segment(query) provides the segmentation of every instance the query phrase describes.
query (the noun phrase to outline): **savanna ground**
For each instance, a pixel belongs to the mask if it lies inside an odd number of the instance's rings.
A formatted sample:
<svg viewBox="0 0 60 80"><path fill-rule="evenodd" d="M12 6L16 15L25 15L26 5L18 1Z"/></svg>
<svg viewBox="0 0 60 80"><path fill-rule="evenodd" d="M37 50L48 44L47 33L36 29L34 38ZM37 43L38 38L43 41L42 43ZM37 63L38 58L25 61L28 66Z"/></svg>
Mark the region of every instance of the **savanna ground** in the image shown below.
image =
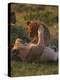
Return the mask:
<svg viewBox="0 0 60 80"><path fill-rule="evenodd" d="M11 63L11 76L15 77L13 76L17 77L15 76L31 76L44 75L51 75L58 74L58 64L56 62L42 63L38 64L34 63L23 63L18 60L19 61L15 60L17 61L13 60Z"/></svg>
<svg viewBox="0 0 60 80"><path fill-rule="evenodd" d="M24 40L24 36L26 38L28 38L28 35L25 30L26 26L26 22L30 20L37 20L42 21L47 24L49 30L51 35L51 39L49 45L50 47L55 46L57 49L58 51L58 7L56 6L44 6L40 5L42 6L37 5L39 6L33 5L18 4L13 4L16 5L16 24L15 26L11 26L11 30L10 34L11 38L10 42L12 45L15 41L17 37L18 39L18 37ZM45 75L54 74L58 74L58 62L41 63L28 63L24 62L26 63L20 62L20 60L16 59L13 60L12 58L11 63L11 76L14 76L12 77L17 76L25 76L40 75ZM13 7L12 8L13 10Z"/></svg>

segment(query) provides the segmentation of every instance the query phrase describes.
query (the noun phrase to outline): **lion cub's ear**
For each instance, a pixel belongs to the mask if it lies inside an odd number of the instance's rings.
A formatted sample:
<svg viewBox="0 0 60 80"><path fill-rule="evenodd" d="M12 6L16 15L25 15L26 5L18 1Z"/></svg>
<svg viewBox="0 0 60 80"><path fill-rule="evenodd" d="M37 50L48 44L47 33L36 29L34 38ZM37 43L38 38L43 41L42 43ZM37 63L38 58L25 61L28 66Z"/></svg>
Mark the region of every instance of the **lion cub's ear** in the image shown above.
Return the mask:
<svg viewBox="0 0 60 80"><path fill-rule="evenodd" d="M29 21L27 21L27 25L28 25L32 22Z"/></svg>

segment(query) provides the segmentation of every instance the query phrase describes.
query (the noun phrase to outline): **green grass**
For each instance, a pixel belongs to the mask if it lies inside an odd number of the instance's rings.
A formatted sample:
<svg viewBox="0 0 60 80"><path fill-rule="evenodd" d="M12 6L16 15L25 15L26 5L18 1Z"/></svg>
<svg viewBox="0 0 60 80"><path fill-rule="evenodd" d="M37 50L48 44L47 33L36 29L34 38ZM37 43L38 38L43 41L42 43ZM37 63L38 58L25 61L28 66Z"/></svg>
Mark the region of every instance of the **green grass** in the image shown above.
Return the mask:
<svg viewBox="0 0 60 80"><path fill-rule="evenodd" d="M55 17L58 16L58 7L52 7L54 6L49 7L51 6L45 6L47 7L43 6L47 9L41 11L40 9L34 8L34 6L33 5L29 7L30 6L23 7L25 6L21 6L21 7L20 9L20 5L17 4L17 9L16 13L20 12L18 13L23 14L21 15L16 15L16 27L14 26L15 27L11 27L11 35L10 33L11 37L11 43L14 43L17 37L18 37L22 38L23 34L24 36L25 34L24 30L21 29L21 27L19 27L17 26L22 26L23 29L24 28L27 26L26 23L26 22L30 20L31 17L31 20L36 19L36 20L40 20L46 23L50 31L50 34L51 32L55 34L57 33L55 32L58 32L58 28L56 29L54 29L54 25L57 25L58 23L56 18L56 23L55 21ZM57 74L58 72L58 63L56 62L57 63L52 62L48 63L42 63L38 64L32 63L23 63L18 60L11 60L11 76L14 76L12 77L17 76L15 77L20 76L27 76L40 75L44 75ZM55 38L57 35L58 37L58 34L56 35L53 37L52 37L52 34L51 37L53 38ZM31 9L29 8L32 8L36 10L34 11ZM55 45L54 41L55 39L54 40L52 39L51 39ZM22 13L26 13L26 15L23 15L24 14Z"/></svg>
<svg viewBox="0 0 60 80"><path fill-rule="evenodd" d="M11 63L11 76L14 77L23 76L27 76L40 75L48 75L52 74L50 75L54 74L58 74L58 63L56 62L57 63L52 62L48 63L42 63L38 64L34 63L23 63L18 60L12 60Z"/></svg>

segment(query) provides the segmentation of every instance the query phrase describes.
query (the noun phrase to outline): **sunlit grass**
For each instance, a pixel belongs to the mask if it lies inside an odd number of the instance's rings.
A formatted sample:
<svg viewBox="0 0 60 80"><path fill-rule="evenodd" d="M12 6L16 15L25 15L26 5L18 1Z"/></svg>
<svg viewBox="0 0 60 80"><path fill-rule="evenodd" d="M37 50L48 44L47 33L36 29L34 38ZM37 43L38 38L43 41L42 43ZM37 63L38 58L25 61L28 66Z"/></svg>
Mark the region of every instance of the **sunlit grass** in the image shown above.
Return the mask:
<svg viewBox="0 0 60 80"><path fill-rule="evenodd" d="M52 74L50 75L54 74L58 74L58 64L53 62L45 63L38 63L40 64L32 63L23 63L17 60L18 61L14 61L14 59L11 63L11 76L27 76L40 75L48 75Z"/></svg>
<svg viewBox="0 0 60 80"><path fill-rule="evenodd" d="M38 11L36 10L34 11L30 10L30 12L26 13L26 14L30 13L28 14L33 13L29 16L25 15L27 16L23 15L16 15L16 27L13 28L12 26L12 28L11 32L12 30L11 35L11 43L15 42L15 39L19 36L21 39L22 37L24 34L23 35L24 31L20 28L22 27L17 27L20 26L25 27L26 25L26 21L28 21L31 16L32 21L34 19L42 20L44 23L45 21L50 31L50 33L56 34L56 33L58 30L58 28L56 29L55 30L53 25L56 24L57 26L58 23L53 21L52 19L56 20L53 18L56 16L58 16L58 9L57 8L55 9L54 10L52 6L52 8L48 7L47 8L47 9L43 11L40 10L40 13L38 9ZM40 75L47 75L58 74L58 65L57 61L56 63L52 62L48 63L38 63L40 64L32 63L23 63L18 60L11 60L11 76L25 76ZM53 41L53 37L54 38L59 35L55 35L55 36L52 37L51 35L51 38L54 44L55 44L54 42L55 38ZM27 17L27 20L24 20L24 17ZM49 15L47 14L46 13L46 12L50 12ZM22 13L26 12L25 11L24 9ZM21 8L19 7L19 9L23 9ZM49 26L48 24L49 21Z"/></svg>

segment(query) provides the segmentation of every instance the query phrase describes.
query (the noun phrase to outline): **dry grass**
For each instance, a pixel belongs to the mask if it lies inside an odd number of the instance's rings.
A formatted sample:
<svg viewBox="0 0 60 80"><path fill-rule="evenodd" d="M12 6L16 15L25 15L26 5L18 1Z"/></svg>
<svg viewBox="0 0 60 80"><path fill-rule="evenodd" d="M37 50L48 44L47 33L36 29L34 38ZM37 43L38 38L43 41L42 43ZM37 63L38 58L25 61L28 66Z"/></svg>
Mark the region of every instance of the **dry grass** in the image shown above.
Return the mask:
<svg viewBox="0 0 60 80"><path fill-rule="evenodd" d="M58 63L56 62L42 63L37 64L35 63L23 63L18 60L12 60L11 63L11 75L12 77L25 76L31 76L35 75L33 76L42 75L47 75L58 74Z"/></svg>

